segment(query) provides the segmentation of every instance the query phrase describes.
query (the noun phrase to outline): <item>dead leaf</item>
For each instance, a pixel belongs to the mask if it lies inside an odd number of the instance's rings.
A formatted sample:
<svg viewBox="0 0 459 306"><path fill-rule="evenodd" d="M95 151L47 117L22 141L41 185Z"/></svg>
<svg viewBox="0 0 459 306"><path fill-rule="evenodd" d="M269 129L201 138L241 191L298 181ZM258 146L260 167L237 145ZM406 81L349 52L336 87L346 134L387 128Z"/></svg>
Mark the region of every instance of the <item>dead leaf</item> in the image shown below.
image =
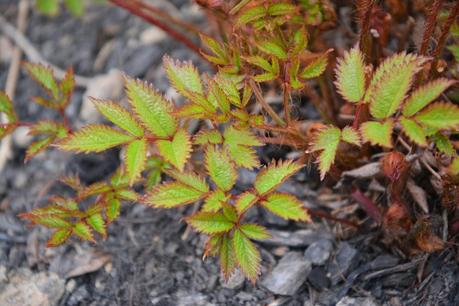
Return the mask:
<svg viewBox="0 0 459 306"><path fill-rule="evenodd" d="M423 188L419 187L411 178L407 182L407 188L415 202L416 202L425 213L429 212L428 206L427 197L426 193Z"/></svg>
<svg viewBox="0 0 459 306"><path fill-rule="evenodd" d="M371 178L375 176L380 173L380 163L378 162L373 162L352 170L346 171L344 171L341 175L356 178L362 178L360 179L367 178Z"/></svg>

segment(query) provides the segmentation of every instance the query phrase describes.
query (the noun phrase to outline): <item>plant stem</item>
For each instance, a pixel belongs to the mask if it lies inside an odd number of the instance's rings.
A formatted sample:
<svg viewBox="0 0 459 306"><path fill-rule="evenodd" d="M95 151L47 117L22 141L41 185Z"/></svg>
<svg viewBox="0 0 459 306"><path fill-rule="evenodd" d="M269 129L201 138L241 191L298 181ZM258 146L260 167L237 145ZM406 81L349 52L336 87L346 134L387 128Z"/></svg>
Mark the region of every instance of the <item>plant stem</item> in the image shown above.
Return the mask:
<svg viewBox="0 0 459 306"><path fill-rule="evenodd" d="M352 198L354 198L366 212L370 217L374 219L377 223L381 223L382 219L382 216L380 211L376 204L370 199L366 196L357 188L355 188L352 192Z"/></svg>
<svg viewBox="0 0 459 306"><path fill-rule="evenodd" d="M205 59L202 55L199 47L195 43L185 36L172 28L155 17L147 14L143 11L131 1L127 0L108 0L113 4L128 11L133 14L158 27L164 31L172 37L178 41L184 44L202 58Z"/></svg>
<svg viewBox="0 0 459 306"><path fill-rule="evenodd" d="M430 72L430 76L431 76L435 73L441 51L443 50L449 33L451 27L455 21L459 14L459 1L457 1L455 5L451 11L441 30L441 34L436 47L432 54L432 55L434 59L431 66Z"/></svg>
<svg viewBox="0 0 459 306"><path fill-rule="evenodd" d="M251 79L250 78L249 83L253 90L258 101L266 112L267 112L278 125L285 127L287 125L286 124L277 114L265 100L257 84Z"/></svg>
<svg viewBox="0 0 459 306"><path fill-rule="evenodd" d="M287 124L287 126L290 126L291 124L290 103L290 96L291 88L289 83L285 82L284 83L283 90L284 88L283 97L283 103L285 116Z"/></svg>
<svg viewBox="0 0 459 306"><path fill-rule="evenodd" d="M370 32L370 28L371 24L370 21L373 8L375 3L374 0L358 0L357 3L357 7L360 13L359 19L360 23L359 43L360 49L365 56L365 57L368 62L371 62L372 46L372 38Z"/></svg>
<svg viewBox="0 0 459 306"><path fill-rule="evenodd" d="M419 54L422 55L426 55L429 42L434 30L436 23L437 17L439 13L440 8L443 2L443 0L434 0L429 14L426 23L424 32L420 49Z"/></svg>

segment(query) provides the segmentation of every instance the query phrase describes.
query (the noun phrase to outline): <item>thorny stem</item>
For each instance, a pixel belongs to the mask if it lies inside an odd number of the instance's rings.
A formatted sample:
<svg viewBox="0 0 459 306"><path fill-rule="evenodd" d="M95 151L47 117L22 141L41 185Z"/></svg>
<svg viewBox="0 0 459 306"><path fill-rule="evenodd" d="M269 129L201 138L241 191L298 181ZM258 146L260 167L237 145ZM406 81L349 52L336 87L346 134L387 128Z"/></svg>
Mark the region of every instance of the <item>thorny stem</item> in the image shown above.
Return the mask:
<svg viewBox="0 0 459 306"><path fill-rule="evenodd" d="M440 39L439 37L437 45L436 47L432 54L432 55L434 59L431 66L430 72L430 76L431 76L436 72L436 68L440 54L444 47L451 27L455 21L459 14L459 1L457 1L455 5L451 11L441 30Z"/></svg>
<svg viewBox="0 0 459 306"><path fill-rule="evenodd" d="M426 23L421 45L419 53L420 55L424 55L426 54L429 42L434 30L436 23L437 17L439 13L440 8L443 2L443 0L434 0L428 17Z"/></svg>
<svg viewBox="0 0 459 306"><path fill-rule="evenodd" d="M201 58L205 59L201 53L200 54L200 49L195 43L185 36L172 28L158 19L151 15L146 13L132 2L127 0L108 0L113 4L124 9L137 16L154 25L158 27L164 31L172 37L178 41L184 44L194 52L200 56Z"/></svg>
<svg viewBox="0 0 459 306"><path fill-rule="evenodd" d="M261 92L261 91L255 82L251 79L250 78L249 83L253 90L258 101L266 112L272 117L274 121L281 126L286 126L286 124L277 114L265 100Z"/></svg>
<svg viewBox="0 0 459 306"><path fill-rule="evenodd" d="M290 104L290 84L286 82L284 82L283 90L284 88L283 98L283 102L285 117L287 122L287 126L290 126L291 124Z"/></svg>

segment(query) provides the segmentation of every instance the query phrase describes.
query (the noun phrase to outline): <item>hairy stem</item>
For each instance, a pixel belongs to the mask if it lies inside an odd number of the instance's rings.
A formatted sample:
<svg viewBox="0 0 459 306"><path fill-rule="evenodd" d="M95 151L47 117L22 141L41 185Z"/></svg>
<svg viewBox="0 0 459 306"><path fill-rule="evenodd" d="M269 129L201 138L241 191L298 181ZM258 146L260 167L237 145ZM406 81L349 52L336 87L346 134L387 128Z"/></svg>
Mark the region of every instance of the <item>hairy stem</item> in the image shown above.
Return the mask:
<svg viewBox="0 0 459 306"><path fill-rule="evenodd" d="M426 55L429 42L435 28L437 17L439 13L443 0L434 0L428 16L427 19L424 32L420 49L419 54L422 55Z"/></svg>
<svg viewBox="0 0 459 306"><path fill-rule="evenodd" d="M374 5L374 0L360 0L356 2L359 13L359 21L360 25L359 42L360 49L365 56L367 61L371 62L372 44L372 39L370 31L371 22L370 24L371 15Z"/></svg>
<svg viewBox="0 0 459 306"><path fill-rule="evenodd" d="M370 199L366 196L357 188L355 188L352 192L352 198L359 203L361 207L365 210L366 213L378 223L382 222L382 216L380 211L376 204Z"/></svg>
<svg viewBox="0 0 459 306"><path fill-rule="evenodd" d="M158 27L164 31L169 35L178 41L185 45L197 54L202 58L205 59L200 52L200 48L192 41L188 38L182 34L178 32L160 20L153 16L144 12L136 3L128 0L108 0L113 4L128 11L133 14Z"/></svg>
<svg viewBox="0 0 459 306"><path fill-rule="evenodd" d="M430 73L431 76L435 73L441 51L443 50L449 33L451 27L455 21L459 14L459 1L457 1L455 5L451 10L450 13L441 30L440 39L439 37L437 45L432 54L432 55L434 59L431 66Z"/></svg>
<svg viewBox="0 0 459 306"><path fill-rule="evenodd" d="M266 101L263 96L261 91L257 84L252 80L249 80L249 83L253 90L257 99L257 100L266 112L272 117L274 121L281 126L286 126L286 124L277 114Z"/></svg>

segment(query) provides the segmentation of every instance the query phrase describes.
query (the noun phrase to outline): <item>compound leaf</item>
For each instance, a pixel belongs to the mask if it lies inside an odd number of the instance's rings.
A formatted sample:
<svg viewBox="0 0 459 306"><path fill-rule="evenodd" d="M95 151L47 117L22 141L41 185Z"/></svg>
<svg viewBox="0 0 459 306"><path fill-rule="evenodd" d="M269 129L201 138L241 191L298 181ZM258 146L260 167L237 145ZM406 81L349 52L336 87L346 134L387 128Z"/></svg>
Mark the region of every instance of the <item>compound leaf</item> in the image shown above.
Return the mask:
<svg viewBox="0 0 459 306"><path fill-rule="evenodd" d="M73 233L83 240L91 241L93 242L95 241L94 238L91 228L90 229L89 225L82 221L78 222L73 226Z"/></svg>
<svg viewBox="0 0 459 306"><path fill-rule="evenodd" d="M207 171L212 179L219 188L224 191L229 191L234 185L236 181L237 177L237 173L227 152L214 146L209 146L206 150L205 158L205 162Z"/></svg>
<svg viewBox="0 0 459 306"><path fill-rule="evenodd" d="M302 203L294 196L289 194L279 193L273 193L267 196L266 200L262 201L261 205L273 213L285 219L289 219L297 221L309 221L310 217L303 207L303 203Z"/></svg>
<svg viewBox="0 0 459 306"><path fill-rule="evenodd" d="M147 84L140 81L127 78L126 83L127 95L134 111L145 127L154 135L160 137L168 137L173 136L177 128L177 124L176 120L172 114L173 108L171 104L163 98L160 94L156 92L149 86Z"/></svg>
<svg viewBox="0 0 459 306"><path fill-rule="evenodd" d="M402 114L407 117L412 116L439 97L441 93L445 91L449 87L455 83L455 81L446 79L445 78L441 78L430 82L414 91L411 95L406 101L402 109Z"/></svg>
<svg viewBox="0 0 459 306"><path fill-rule="evenodd" d="M126 148L125 157L126 172L129 178L130 186L141 176L141 172L145 169L147 153L147 142L145 138L135 140L128 144Z"/></svg>
<svg viewBox="0 0 459 306"><path fill-rule="evenodd" d="M31 77L36 81L46 90L51 94L54 99L59 99L59 87L55 79L52 69L41 64L25 63L25 67Z"/></svg>
<svg viewBox="0 0 459 306"><path fill-rule="evenodd" d="M171 208L174 207L189 204L197 201L201 199L206 196L206 193L195 189L182 183L176 182L169 182L156 187L145 196L144 201L146 204L155 207Z"/></svg>
<svg viewBox="0 0 459 306"><path fill-rule="evenodd" d="M204 193L206 193L209 191L209 187L206 182L205 179L198 175L194 173L190 172L180 172L176 170L170 170L166 172L168 173L167 174L175 179L180 182Z"/></svg>
<svg viewBox="0 0 459 306"><path fill-rule="evenodd" d="M47 243L47 247L55 247L60 245L67 241L67 239L71 236L72 232L72 229L65 228L63 229L59 229L54 232L51 236Z"/></svg>
<svg viewBox="0 0 459 306"><path fill-rule="evenodd" d="M158 147L160 153L162 157L176 167L178 170L183 171L185 164L189 157L192 149L192 145L190 137L187 132L183 129L179 129L174 136L172 140L158 140L156 143Z"/></svg>
<svg viewBox="0 0 459 306"><path fill-rule="evenodd" d="M219 251L220 261L220 265L221 271L225 279L229 279L230 275L232 274L236 267L236 265L234 249L233 245L228 237L228 235L224 234L221 239L221 243Z"/></svg>
<svg viewBox="0 0 459 306"><path fill-rule="evenodd" d="M459 107L451 103L438 102L438 103L433 104L415 116L414 119L419 123L425 126L438 129L453 129L459 127Z"/></svg>
<svg viewBox="0 0 459 306"><path fill-rule="evenodd" d="M172 85L179 93L188 98L191 98L191 94L203 95L203 88L202 84L201 79L198 72L194 66L190 62L184 63L180 63L171 59L166 55L163 60L165 70L169 80Z"/></svg>
<svg viewBox="0 0 459 306"><path fill-rule="evenodd" d="M124 108L112 102L108 101L104 101L91 98L91 102L92 101L99 112L110 121L117 126L127 131L133 135L139 137L143 136L144 132L142 127L138 124L136 119Z"/></svg>
<svg viewBox="0 0 459 306"><path fill-rule="evenodd" d="M248 238L257 240L261 240L266 239L271 237L266 228L260 225L247 223L248 224L242 224L239 228L239 230L243 232Z"/></svg>
<svg viewBox="0 0 459 306"><path fill-rule="evenodd" d="M103 218L101 214L99 213L97 213L90 216L86 219L87 223L97 232L103 236L105 237L107 234L106 226Z"/></svg>
<svg viewBox="0 0 459 306"><path fill-rule="evenodd" d="M363 56L358 47L353 47L350 51L345 53L343 58L338 59L337 67L335 71L336 75L336 85L339 93L349 102L357 103L361 101L365 92L365 66Z"/></svg>
<svg viewBox="0 0 459 306"><path fill-rule="evenodd" d="M189 224L195 229L200 232L207 234L214 234L228 232L234 227L234 223L227 219L227 218L224 214L220 213L203 212L199 212L191 216L186 219Z"/></svg>
<svg viewBox="0 0 459 306"><path fill-rule="evenodd" d="M255 204L258 200L258 196L252 192L248 191L244 193L238 196L238 197L235 204L237 210L239 214L241 214L246 211Z"/></svg>
<svg viewBox="0 0 459 306"><path fill-rule="evenodd" d="M261 171L258 174L255 181L254 186L257 192L261 195L268 193L280 186L284 181L297 172L302 168L302 166L291 161L285 161L283 162L279 162L277 163L273 162Z"/></svg>
<svg viewBox="0 0 459 306"><path fill-rule="evenodd" d="M370 121L363 123L360 130L363 138L366 141L368 141L374 145L379 145L390 148L392 147L392 138L393 124L393 120L389 119L384 122L380 123L381 122Z"/></svg>
<svg viewBox="0 0 459 306"><path fill-rule="evenodd" d="M332 126L330 126L320 130L318 133L317 133L313 143L312 151L321 151L318 157L319 167L321 179L323 180L326 174L329 170L335 159L338 147L341 137L341 133L340 129ZM349 134L349 132L345 132Z"/></svg>
<svg viewBox="0 0 459 306"><path fill-rule="evenodd" d="M426 146L427 144L426 136L424 131L422 127L415 121L414 120L403 117L400 118L400 123L402 127L404 133L415 143L421 146Z"/></svg>
<svg viewBox="0 0 459 306"><path fill-rule="evenodd" d="M237 229L233 233L232 242L233 246L236 257L237 262L243 273L244 273L254 284L260 272L260 267L261 259L260 254L257 248L241 230Z"/></svg>
<svg viewBox="0 0 459 306"><path fill-rule="evenodd" d="M58 145L59 148L63 150L81 152L100 152L134 140L134 137L126 134L104 125L89 125L63 139Z"/></svg>

